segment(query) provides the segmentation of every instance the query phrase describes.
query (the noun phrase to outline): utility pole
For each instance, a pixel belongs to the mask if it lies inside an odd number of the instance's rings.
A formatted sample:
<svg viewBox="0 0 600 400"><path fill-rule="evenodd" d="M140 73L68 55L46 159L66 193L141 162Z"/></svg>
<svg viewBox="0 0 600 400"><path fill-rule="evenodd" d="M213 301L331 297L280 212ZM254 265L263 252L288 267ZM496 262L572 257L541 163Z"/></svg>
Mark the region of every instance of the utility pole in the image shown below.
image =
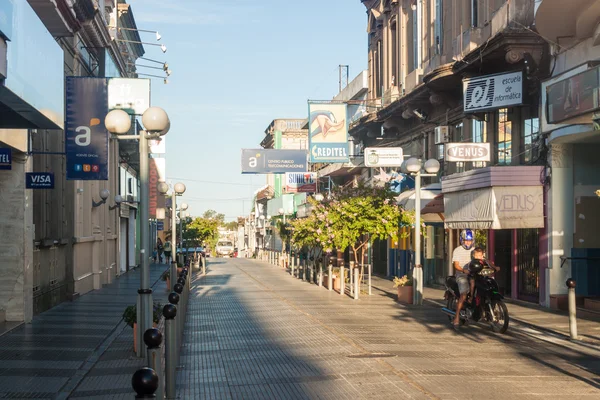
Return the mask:
<svg viewBox="0 0 600 400"><path fill-rule="evenodd" d="M339 92L341 92L349 83L349 65L339 65Z"/></svg>

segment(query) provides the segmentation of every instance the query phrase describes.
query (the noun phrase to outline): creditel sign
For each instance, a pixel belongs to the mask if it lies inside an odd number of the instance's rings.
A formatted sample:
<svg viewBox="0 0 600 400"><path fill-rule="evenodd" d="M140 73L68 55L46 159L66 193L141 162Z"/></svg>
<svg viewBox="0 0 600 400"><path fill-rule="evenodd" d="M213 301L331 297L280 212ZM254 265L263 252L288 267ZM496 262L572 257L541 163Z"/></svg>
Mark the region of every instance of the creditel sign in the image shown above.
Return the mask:
<svg viewBox="0 0 600 400"><path fill-rule="evenodd" d="M475 162L490 161L490 143L445 143L445 156L447 161L452 162Z"/></svg>

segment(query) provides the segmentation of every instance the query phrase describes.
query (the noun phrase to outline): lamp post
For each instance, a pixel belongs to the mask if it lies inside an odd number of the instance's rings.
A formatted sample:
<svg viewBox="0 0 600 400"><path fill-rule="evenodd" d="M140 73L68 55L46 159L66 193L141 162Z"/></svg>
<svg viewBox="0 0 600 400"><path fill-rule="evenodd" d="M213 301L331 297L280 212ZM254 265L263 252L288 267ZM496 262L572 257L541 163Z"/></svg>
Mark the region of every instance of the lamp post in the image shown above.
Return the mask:
<svg viewBox="0 0 600 400"><path fill-rule="evenodd" d="M177 230L176 213L177 210L176 205L176 196L181 196L186 190L185 184L181 183L176 183L173 187L170 195L171 197L171 231L172 255L173 255L170 267L170 277L177 277L177 263L176 259L177 251L177 239L176 234ZM169 189L169 185L163 181L158 184L158 192L166 196ZM174 290L174 287L177 283L177 279L171 279L172 286L171 290ZM183 203L181 204L186 206L187 209L187 204Z"/></svg>
<svg viewBox="0 0 600 400"><path fill-rule="evenodd" d="M140 252L141 265L140 274L140 287L138 291L138 309L141 311L137 313L138 335L136 354L140 357L144 355L142 335L145 331L152 327L153 315L152 291L149 281L149 264L151 252L149 251L149 185L149 152L148 139L158 139L169 131L170 123L167 113L161 107L150 107L142 114L142 124L146 130L141 130L139 135L124 135L130 132L132 117L123 110L112 110L105 117L105 128L120 140L138 140L140 157L140 217L141 221L140 240L141 245Z"/></svg>
<svg viewBox="0 0 600 400"><path fill-rule="evenodd" d="M180 207L179 218L179 239L181 244L181 248L180 255L178 259L179 263L183 264L183 250L184 246L183 231L183 220L189 215L184 211L188 209L188 204L186 203L182 203ZM187 246L186 248L186 255L187 253Z"/></svg>
<svg viewBox="0 0 600 400"><path fill-rule="evenodd" d="M410 158L404 162L403 168L409 173L415 177L415 262L415 266L413 272L413 303L416 305L422 305L423 297L423 272L421 262L421 226L420 222L421 216L421 177L427 177L436 176L440 168L440 163L434 159L427 160L424 164L425 173L422 170L422 160L415 158Z"/></svg>

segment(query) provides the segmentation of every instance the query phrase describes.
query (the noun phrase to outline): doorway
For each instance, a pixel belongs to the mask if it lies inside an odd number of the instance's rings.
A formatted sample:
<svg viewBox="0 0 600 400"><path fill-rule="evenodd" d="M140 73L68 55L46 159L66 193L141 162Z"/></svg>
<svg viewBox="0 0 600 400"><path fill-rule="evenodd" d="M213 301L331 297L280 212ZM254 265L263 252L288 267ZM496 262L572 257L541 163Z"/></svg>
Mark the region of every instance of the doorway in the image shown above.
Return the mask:
<svg viewBox="0 0 600 400"><path fill-rule="evenodd" d="M494 260L495 264L499 266L501 270L495 274L497 283L499 284L500 293L507 297L511 295L511 268L512 270L511 261L512 243L511 236L512 230L495 230L495 245Z"/></svg>
<svg viewBox="0 0 600 400"><path fill-rule="evenodd" d="M376 239L373 243L372 247L372 251L373 273L383 276L387 276L387 239Z"/></svg>

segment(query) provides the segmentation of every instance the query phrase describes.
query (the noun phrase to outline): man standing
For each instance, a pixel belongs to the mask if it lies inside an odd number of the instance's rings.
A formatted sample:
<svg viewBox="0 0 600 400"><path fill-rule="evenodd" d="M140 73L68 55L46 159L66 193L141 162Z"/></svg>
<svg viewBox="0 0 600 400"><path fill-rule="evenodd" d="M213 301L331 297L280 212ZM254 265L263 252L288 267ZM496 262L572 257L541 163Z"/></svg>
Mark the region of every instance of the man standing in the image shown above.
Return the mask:
<svg viewBox="0 0 600 400"><path fill-rule="evenodd" d="M457 248L454 249L452 259L456 280L460 295L456 308L456 312L453 323L454 328L457 329L459 325L460 321L459 315L469 292L470 287L469 283L468 270L464 268L472 261L472 250L474 243L474 234L472 230L468 229L462 231L459 238L460 244Z"/></svg>
<svg viewBox="0 0 600 400"><path fill-rule="evenodd" d="M165 260L168 265L171 261L171 255L172 247L171 243L169 239L167 239L164 244L164 248Z"/></svg>

